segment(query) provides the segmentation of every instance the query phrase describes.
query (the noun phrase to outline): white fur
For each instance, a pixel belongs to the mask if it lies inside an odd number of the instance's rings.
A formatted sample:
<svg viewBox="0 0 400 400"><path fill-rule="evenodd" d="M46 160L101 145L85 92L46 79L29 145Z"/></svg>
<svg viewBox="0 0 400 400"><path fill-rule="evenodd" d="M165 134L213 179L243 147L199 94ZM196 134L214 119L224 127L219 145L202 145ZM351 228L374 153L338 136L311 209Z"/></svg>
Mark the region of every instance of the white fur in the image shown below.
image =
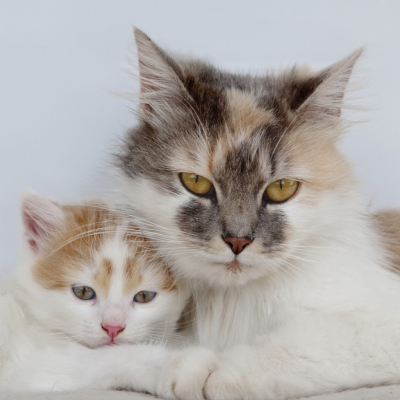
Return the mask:
<svg viewBox="0 0 400 400"><path fill-rule="evenodd" d="M400 317L399 313L400 295L399 277L387 268L380 237L372 225L368 210L363 204L355 190L346 189L328 192L307 207L301 200L302 192L293 200L282 205L294 232L287 244L287 254L274 260L252 253L252 245L238 257L243 265L241 274L231 274L219 262L229 262L233 254L224 250L217 254L203 252L190 244L190 238L185 238L172 221L180 202L179 197L164 197L163 211L156 214L147 213L151 208L151 200L159 197L159 193L152 192L152 186L139 180L141 188L146 187L146 205L140 203L140 197L129 196L128 186L135 192L135 181L126 182L124 192L130 204L142 211L141 216L156 226L168 229L168 244L158 240L161 253L169 259L176 273L191 284L197 307L196 320L191 333L199 344L216 351L204 360L184 351L179 365L186 365L184 373L170 372L163 387L175 387L173 394L158 389L158 395L180 398L201 398L202 389L207 399L284 399L365 386L400 383ZM167 369L180 367L175 360ZM187 250L178 250L184 241ZM209 374L210 365L215 365L215 371ZM303 187L303 195L306 196L307 188ZM195 379L193 373L203 378ZM216 355L220 362L214 362Z"/></svg>

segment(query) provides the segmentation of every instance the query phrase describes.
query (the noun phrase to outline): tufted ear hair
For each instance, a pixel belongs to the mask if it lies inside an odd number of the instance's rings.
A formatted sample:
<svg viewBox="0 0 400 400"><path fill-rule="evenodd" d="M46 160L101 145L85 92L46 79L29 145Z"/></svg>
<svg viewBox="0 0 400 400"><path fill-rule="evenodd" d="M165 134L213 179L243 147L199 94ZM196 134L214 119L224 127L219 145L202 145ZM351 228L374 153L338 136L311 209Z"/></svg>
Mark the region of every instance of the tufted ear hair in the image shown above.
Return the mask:
<svg viewBox="0 0 400 400"><path fill-rule="evenodd" d="M337 123L341 114L345 92L355 64L363 52L363 48L360 48L347 57L316 74L312 79L316 79L319 83L310 95L299 107L297 111L297 118L296 125L305 124L309 127L319 128L328 126Z"/></svg>
<svg viewBox="0 0 400 400"><path fill-rule="evenodd" d="M134 27L135 38L137 47L140 82L140 94L139 113L150 122L154 121L163 123L167 122L173 114L176 120L178 111L185 112L192 100L178 75L180 72L179 66L171 59L155 44L151 40L148 36L138 29Z"/></svg>
<svg viewBox="0 0 400 400"><path fill-rule="evenodd" d="M49 200L33 192L29 192L23 197L22 204L22 218L24 229L25 239L33 253L38 253L47 247L48 243L53 235L59 230L63 223L64 219L64 214L60 206Z"/></svg>

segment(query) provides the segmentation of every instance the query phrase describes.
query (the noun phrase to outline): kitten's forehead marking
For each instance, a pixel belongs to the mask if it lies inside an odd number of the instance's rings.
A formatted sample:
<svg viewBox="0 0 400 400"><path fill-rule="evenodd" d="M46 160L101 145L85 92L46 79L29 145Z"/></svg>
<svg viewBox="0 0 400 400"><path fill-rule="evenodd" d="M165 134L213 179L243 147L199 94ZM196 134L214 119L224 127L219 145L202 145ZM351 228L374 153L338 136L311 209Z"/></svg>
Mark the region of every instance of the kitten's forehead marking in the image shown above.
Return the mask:
<svg viewBox="0 0 400 400"><path fill-rule="evenodd" d="M112 260L108 257L104 257L100 262L97 270L94 276L94 279L96 283L96 288L100 288L99 289L104 297L108 296L111 284L113 274L115 270Z"/></svg>

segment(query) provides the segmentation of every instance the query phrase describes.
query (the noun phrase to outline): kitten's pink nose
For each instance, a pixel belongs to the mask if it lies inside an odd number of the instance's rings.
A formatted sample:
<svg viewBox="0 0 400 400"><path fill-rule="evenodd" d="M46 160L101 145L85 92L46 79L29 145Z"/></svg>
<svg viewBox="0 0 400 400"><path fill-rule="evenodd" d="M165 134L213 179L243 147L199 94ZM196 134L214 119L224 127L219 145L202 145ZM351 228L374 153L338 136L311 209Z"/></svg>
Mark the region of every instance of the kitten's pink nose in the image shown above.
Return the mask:
<svg viewBox="0 0 400 400"><path fill-rule="evenodd" d="M106 326L102 326L102 328L112 340L121 332L126 328L122 326L118 326L104 325Z"/></svg>
<svg viewBox="0 0 400 400"><path fill-rule="evenodd" d="M244 249L244 248L252 242L252 240L248 238L244 237L227 237L223 239L228 243L228 244L231 248L232 252L236 255L240 254Z"/></svg>

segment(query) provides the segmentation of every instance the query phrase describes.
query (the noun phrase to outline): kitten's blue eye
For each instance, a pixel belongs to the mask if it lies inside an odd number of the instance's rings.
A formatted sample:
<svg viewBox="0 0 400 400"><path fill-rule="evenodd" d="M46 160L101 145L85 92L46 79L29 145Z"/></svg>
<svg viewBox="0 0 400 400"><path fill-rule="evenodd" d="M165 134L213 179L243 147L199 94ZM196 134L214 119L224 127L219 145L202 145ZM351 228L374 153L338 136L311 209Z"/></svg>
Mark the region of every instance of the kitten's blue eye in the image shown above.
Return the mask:
<svg viewBox="0 0 400 400"><path fill-rule="evenodd" d="M93 299L96 295L94 290L91 288L87 286L76 286L72 287L73 292L76 296L77 297L82 300L89 300Z"/></svg>
<svg viewBox="0 0 400 400"><path fill-rule="evenodd" d="M147 303L154 299L157 293L156 292L146 291L141 291L134 296L134 302L141 303Z"/></svg>

